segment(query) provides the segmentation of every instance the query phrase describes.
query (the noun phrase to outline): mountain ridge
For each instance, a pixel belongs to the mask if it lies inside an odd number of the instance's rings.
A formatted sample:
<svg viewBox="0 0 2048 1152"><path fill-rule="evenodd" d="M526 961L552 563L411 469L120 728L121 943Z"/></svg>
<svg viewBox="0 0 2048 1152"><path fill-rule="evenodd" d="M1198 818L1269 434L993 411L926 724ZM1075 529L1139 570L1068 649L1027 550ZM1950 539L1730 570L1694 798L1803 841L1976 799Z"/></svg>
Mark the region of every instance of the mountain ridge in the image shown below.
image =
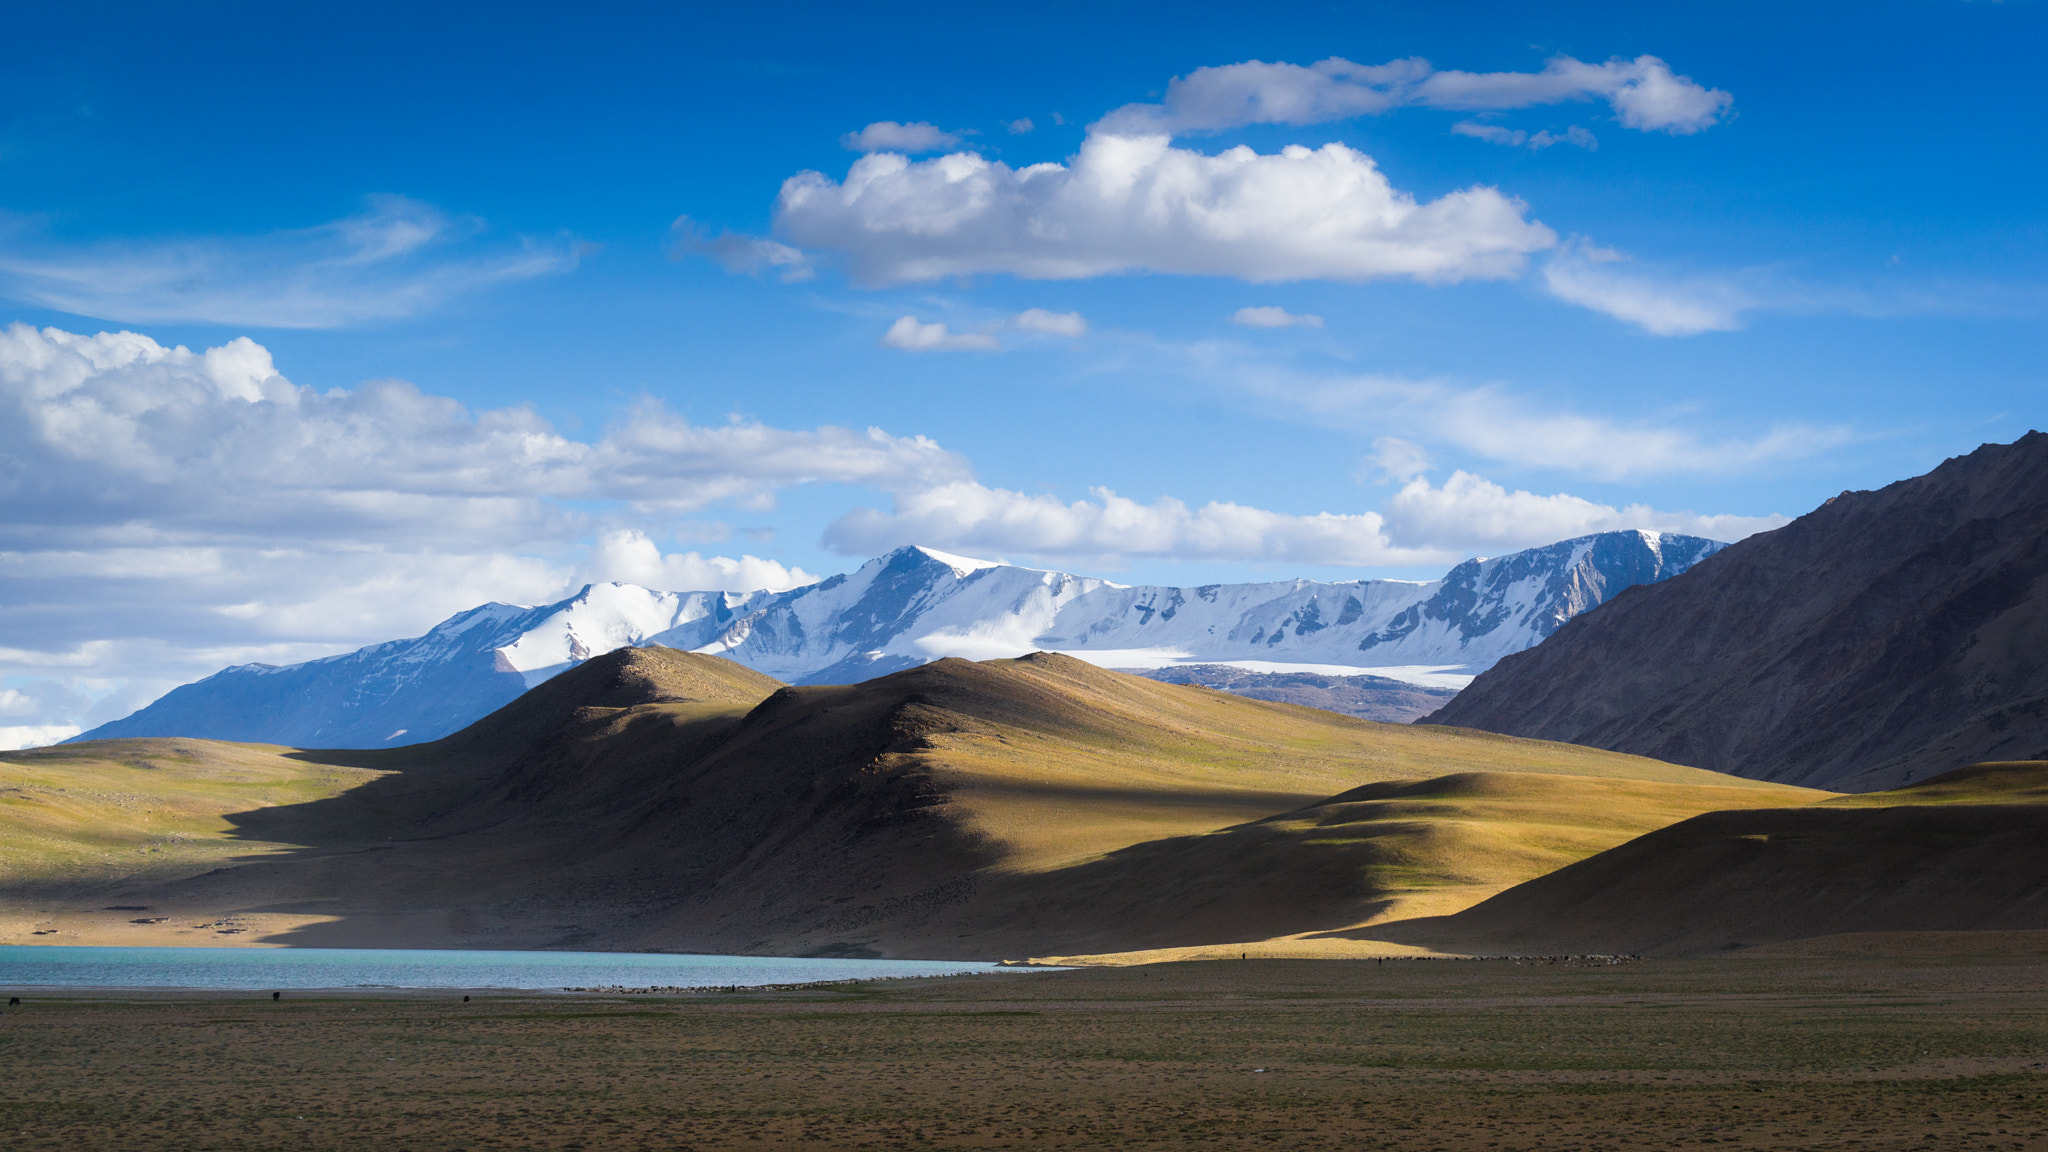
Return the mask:
<svg viewBox="0 0 2048 1152"><path fill-rule="evenodd" d="M1785 526L1738 542L1671 581L1635 587L1559 629L1545 644L1503 659L1427 721L1586 744L1763 779L1861 792L1889 787L1975 762L2048 757L2048 436L2036 431L2008 445L1988 444L1925 473L1869 492L1845 492Z"/></svg>
<svg viewBox="0 0 2048 1152"><path fill-rule="evenodd" d="M1698 537L1630 531L1592 535L1456 566L1438 581L1292 581L1191 587L1143 586L977 560L915 546L898 549L851 572L786 592L662 592L621 584L590 584L566 600L533 608L490 603L458 614L423 635L288 667L241 665L176 689L128 717L104 724L73 740L169 735L318 747L382 747L431 740L456 730L568 667L623 646L654 645L721 655L788 683L854 683L949 656L979 659L1061 650L1108 665L1238 661L1396 671L1396 679L1429 667L1455 681L1539 640L1631 584L1681 573L1724 545Z"/></svg>

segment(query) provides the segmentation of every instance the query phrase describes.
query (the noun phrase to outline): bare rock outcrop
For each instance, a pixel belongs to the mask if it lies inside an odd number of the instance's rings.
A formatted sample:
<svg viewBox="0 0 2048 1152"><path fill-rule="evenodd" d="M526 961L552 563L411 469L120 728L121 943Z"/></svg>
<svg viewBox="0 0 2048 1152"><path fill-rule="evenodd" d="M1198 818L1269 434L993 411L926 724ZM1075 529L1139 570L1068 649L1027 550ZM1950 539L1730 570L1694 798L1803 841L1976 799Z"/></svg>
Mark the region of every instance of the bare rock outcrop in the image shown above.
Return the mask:
<svg viewBox="0 0 2048 1152"><path fill-rule="evenodd" d="M1922 475L1872 492L1845 492L1781 529L1748 538L1664 583L1639 585L1567 624L1539 646L1507 657L1425 722L1596 746L1759 779L1857 792L1891 787L1980 761L2048 758L2048 435L2033 431L2012 444L1985 446Z"/></svg>

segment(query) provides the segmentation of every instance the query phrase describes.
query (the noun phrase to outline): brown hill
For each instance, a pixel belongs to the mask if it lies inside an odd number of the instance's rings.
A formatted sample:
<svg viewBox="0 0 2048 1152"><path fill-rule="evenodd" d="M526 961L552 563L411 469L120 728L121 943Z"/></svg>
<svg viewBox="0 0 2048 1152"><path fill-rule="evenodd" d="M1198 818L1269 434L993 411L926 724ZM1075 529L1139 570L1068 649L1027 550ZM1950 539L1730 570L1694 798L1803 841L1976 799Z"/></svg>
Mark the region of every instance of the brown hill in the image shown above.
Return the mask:
<svg viewBox="0 0 2048 1152"><path fill-rule="evenodd" d="M2048 930L2048 762L1981 764L1898 790L1840 798L1810 807L1716 812L1685 820L1515 887L1454 916L1382 926L1365 933L1386 940L1492 952L1701 953L1785 940L1856 933Z"/></svg>
<svg viewBox="0 0 2048 1152"><path fill-rule="evenodd" d="M2048 756L2048 435L2032 432L2012 445L1987 445L1921 476L1872 492L1846 492L1783 528L1738 542L1670 581L1633 588L1567 624L1536 648L1505 658L1427 720L1601 747L1752 777L1852 792L1888 787L1982 760Z"/></svg>
<svg viewBox="0 0 2048 1152"><path fill-rule="evenodd" d="M1299 809L1209 833L1143 842L1064 869L991 879L968 915L930 917L902 927L940 940L953 933L998 955L1072 956L1294 937L1457 911L1513 886L1680 820L1711 810L1802 803L1829 795L1796 789L1760 789L1741 779L1705 784L1511 772L1461 772L1430 779L1370 784Z"/></svg>
<svg viewBox="0 0 2048 1152"><path fill-rule="evenodd" d="M209 756L250 758L300 791L295 803L274 790L244 807L208 792L216 832L189 825L158 867L132 831L98 846L107 867L89 876L64 863L0 884L0 905L62 939L148 943L270 942L992 956L1344 926L1445 883L1471 898L1686 814L1744 803L1799 803L1812 795L1618 754L1486 734L1385 724L1124 676L1050 654L977 664L951 659L854 686L784 688L718 658L633 648L583 664L467 730L432 745L373 752L302 752L189 742L187 763L138 775L134 740L75 745L0 763L0 777L121 781L127 806L148 809L161 794L208 788ZM1373 781L1416 781L1455 773L1496 781L1414 795L1327 797ZM1533 819L1543 804L1603 806L1600 816ZM1285 813L1298 815L1217 838L1208 834ZM1497 782L1512 773L1537 773L1524 788Z"/></svg>

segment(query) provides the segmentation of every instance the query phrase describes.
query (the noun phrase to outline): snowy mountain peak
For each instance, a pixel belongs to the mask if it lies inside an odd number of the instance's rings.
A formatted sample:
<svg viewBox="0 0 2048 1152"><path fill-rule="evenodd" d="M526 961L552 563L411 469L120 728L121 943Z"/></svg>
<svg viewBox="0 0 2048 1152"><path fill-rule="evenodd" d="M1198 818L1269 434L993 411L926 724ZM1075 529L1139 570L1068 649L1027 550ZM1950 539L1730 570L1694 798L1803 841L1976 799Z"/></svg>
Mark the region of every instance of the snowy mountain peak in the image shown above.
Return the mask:
<svg viewBox="0 0 2048 1152"><path fill-rule="evenodd" d="M592 584L556 604L531 607L489 603L450 618L424 635L288 667L239 666L175 690L146 709L80 737L176 735L329 747L383 745L400 729L409 741L431 740L465 726L560 671L621 646L654 645L718 654L794 683L851 683L948 656L985 659L1051 649L1111 667L1152 667L1181 662L1353 670L1432 684L1460 684L1506 655L1533 646L1567 621L1631 585L1666 580L1724 546L1698 537L1628 531L1601 534L1458 565L1438 581L1288 581L1192 587L1126 586L1095 578L984 561L917 546L904 547L819 583L779 592L667 592L621 583Z"/></svg>
<svg viewBox="0 0 2048 1152"><path fill-rule="evenodd" d="M905 550L917 552L952 569L956 576L964 578L975 571L1007 566L997 562L965 557L922 546L912 546Z"/></svg>

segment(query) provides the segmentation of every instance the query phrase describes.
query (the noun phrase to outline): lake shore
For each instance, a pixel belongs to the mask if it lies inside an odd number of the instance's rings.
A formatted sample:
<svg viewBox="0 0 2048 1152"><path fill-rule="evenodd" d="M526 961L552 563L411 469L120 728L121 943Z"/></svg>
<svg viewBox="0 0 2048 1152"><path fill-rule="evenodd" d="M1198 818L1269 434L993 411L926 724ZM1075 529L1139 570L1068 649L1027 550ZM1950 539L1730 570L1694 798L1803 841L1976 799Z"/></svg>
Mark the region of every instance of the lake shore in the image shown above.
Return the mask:
<svg viewBox="0 0 2048 1152"><path fill-rule="evenodd" d="M2032 938L1821 941L1774 953L1605 965L1521 961L1210 961L1041 973L1027 980L954 977L772 992L553 995L364 989L285 995L98 990L34 993L0 1019L0 1112L15 1148L608 1148L1069 1147L1664 1148L1709 1142L1751 1148L2048 1146L2048 951Z"/></svg>

